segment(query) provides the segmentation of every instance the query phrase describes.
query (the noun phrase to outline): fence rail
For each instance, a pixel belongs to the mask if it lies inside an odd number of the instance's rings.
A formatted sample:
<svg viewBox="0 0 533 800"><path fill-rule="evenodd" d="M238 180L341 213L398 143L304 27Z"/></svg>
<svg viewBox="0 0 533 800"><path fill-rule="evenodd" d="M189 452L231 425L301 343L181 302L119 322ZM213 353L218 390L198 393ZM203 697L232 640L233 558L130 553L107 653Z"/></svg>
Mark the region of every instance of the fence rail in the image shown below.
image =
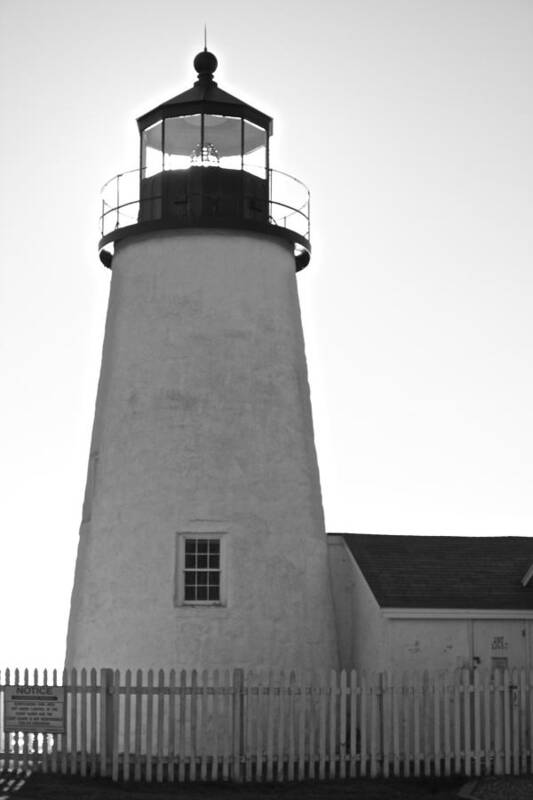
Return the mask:
<svg viewBox="0 0 533 800"><path fill-rule="evenodd" d="M387 776L520 774L532 772L533 671L519 670L489 672L466 669L450 672L411 674L338 672L317 676L295 673L224 671L118 671L93 669L52 674L26 670L0 673L0 768L16 768L144 781L285 781ZM42 730L4 732L7 688L15 686L64 687L64 732L43 734Z"/></svg>

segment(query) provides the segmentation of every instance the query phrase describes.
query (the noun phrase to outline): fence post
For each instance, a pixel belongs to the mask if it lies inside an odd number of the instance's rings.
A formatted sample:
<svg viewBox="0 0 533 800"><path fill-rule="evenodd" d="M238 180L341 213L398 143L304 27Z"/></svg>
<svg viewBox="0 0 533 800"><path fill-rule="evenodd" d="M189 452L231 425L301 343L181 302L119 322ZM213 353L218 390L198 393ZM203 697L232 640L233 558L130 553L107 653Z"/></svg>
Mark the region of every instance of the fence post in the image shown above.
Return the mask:
<svg viewBox="0 0 533 800"><path fill-rule="evenodd" d="M114 673L112 669L108 668L102 668L100 676L100 775L104 777L108 775L108 767L112 761L114 722L114 714L118 712L117 694L114 691Z"/></svg>
<svg viewBox="0 0 533 800"><path fill-rule="evenodd" d="M242 781L242 758L244 750L244 709L243 700L244 678L244 672L242 668L238 668L233 670L233 760L234 772L233 779L237 782Z"/></svg>

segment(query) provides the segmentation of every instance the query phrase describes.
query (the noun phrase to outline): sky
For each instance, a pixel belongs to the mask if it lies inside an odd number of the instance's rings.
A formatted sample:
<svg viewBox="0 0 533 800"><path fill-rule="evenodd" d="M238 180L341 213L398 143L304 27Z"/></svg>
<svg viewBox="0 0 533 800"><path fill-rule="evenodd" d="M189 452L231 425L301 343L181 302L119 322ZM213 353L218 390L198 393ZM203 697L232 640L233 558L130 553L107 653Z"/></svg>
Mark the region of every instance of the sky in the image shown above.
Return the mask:
<svg viewBox="0 0 533 800"><path fill-rule="evenodd" d="M468 536L533 535L533 273L531 266L533 231L533 4L527 0L275 0L206 0L196 4L170 0L2 0L0 5L0 169L0 353L2 368L0 399L0 545L2 624L0 665L62 666L110 279L97 254L100 185L116 173L139 166L136 117L193 84L192 58L203 46L203 23L207 23L208 47L219 57L218 85L274 117L271 165L303 180L312 190L312 263L298 277L327 531Z"/></svg>

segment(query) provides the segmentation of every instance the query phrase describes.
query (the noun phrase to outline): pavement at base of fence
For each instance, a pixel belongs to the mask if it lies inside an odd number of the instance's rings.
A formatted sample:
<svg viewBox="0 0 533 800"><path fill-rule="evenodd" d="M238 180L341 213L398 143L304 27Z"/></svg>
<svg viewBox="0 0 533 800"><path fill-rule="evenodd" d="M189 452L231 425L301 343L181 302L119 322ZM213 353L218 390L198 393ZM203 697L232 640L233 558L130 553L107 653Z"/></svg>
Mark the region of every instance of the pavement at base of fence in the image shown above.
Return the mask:
<svg viewBox="0 0 533 800"><path fill-rule="evenodd" d="M286 800L362 800L533 800L533 777L525 776L479 778L457 783L459 779L388 779L357 779L344 782L336 782L269 785L261 784L179 784L113 783L108 779L81 778L74 776L31 774L30 770L0 771L0 800L77 800L150 800L172 800L178 795L183 800L260 800L264 798Z"/></svg>
<svg viewBox="0 0 533 800"><path fill-rule="evenodd" d="M514 776L512 777L502 776L500 777L493 777L474 779L463 786L459 793L460 800L533 800L533 778L529 776Z"/></svg>
<svg viewBox="0 0 533 800"><path fill-rule="evenodd" d="M0 800L7 800L24 785L31 773L29 770L18 769L20 770L8 770L0 772Z"/></svg>
<svg viewBox="0 0 533 800"><path fill-rule="evenodd" d="M5 796L11 800L174 800L177 796L182 800L457 800L458 792L464 781L457 777L442 779L429 778L409 779L356 778L343 781L307 781L298 783L261 784L239 783L177 783L113 782L107 778L82 778L76 775L43 774L35 771L21 787Z"/></svg>

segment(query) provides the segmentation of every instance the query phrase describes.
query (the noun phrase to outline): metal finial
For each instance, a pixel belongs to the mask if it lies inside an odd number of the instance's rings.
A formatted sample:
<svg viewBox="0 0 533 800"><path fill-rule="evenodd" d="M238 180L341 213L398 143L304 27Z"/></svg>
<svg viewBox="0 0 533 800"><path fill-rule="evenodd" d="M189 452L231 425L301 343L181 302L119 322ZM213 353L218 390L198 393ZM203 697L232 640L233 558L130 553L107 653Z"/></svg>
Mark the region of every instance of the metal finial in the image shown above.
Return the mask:
<svg viewBox="0 0 533 800"><path fill-rule="evenodd" d="M208 51L207 50L207 27L205 23L204 25L204 52Z"/></svg>

